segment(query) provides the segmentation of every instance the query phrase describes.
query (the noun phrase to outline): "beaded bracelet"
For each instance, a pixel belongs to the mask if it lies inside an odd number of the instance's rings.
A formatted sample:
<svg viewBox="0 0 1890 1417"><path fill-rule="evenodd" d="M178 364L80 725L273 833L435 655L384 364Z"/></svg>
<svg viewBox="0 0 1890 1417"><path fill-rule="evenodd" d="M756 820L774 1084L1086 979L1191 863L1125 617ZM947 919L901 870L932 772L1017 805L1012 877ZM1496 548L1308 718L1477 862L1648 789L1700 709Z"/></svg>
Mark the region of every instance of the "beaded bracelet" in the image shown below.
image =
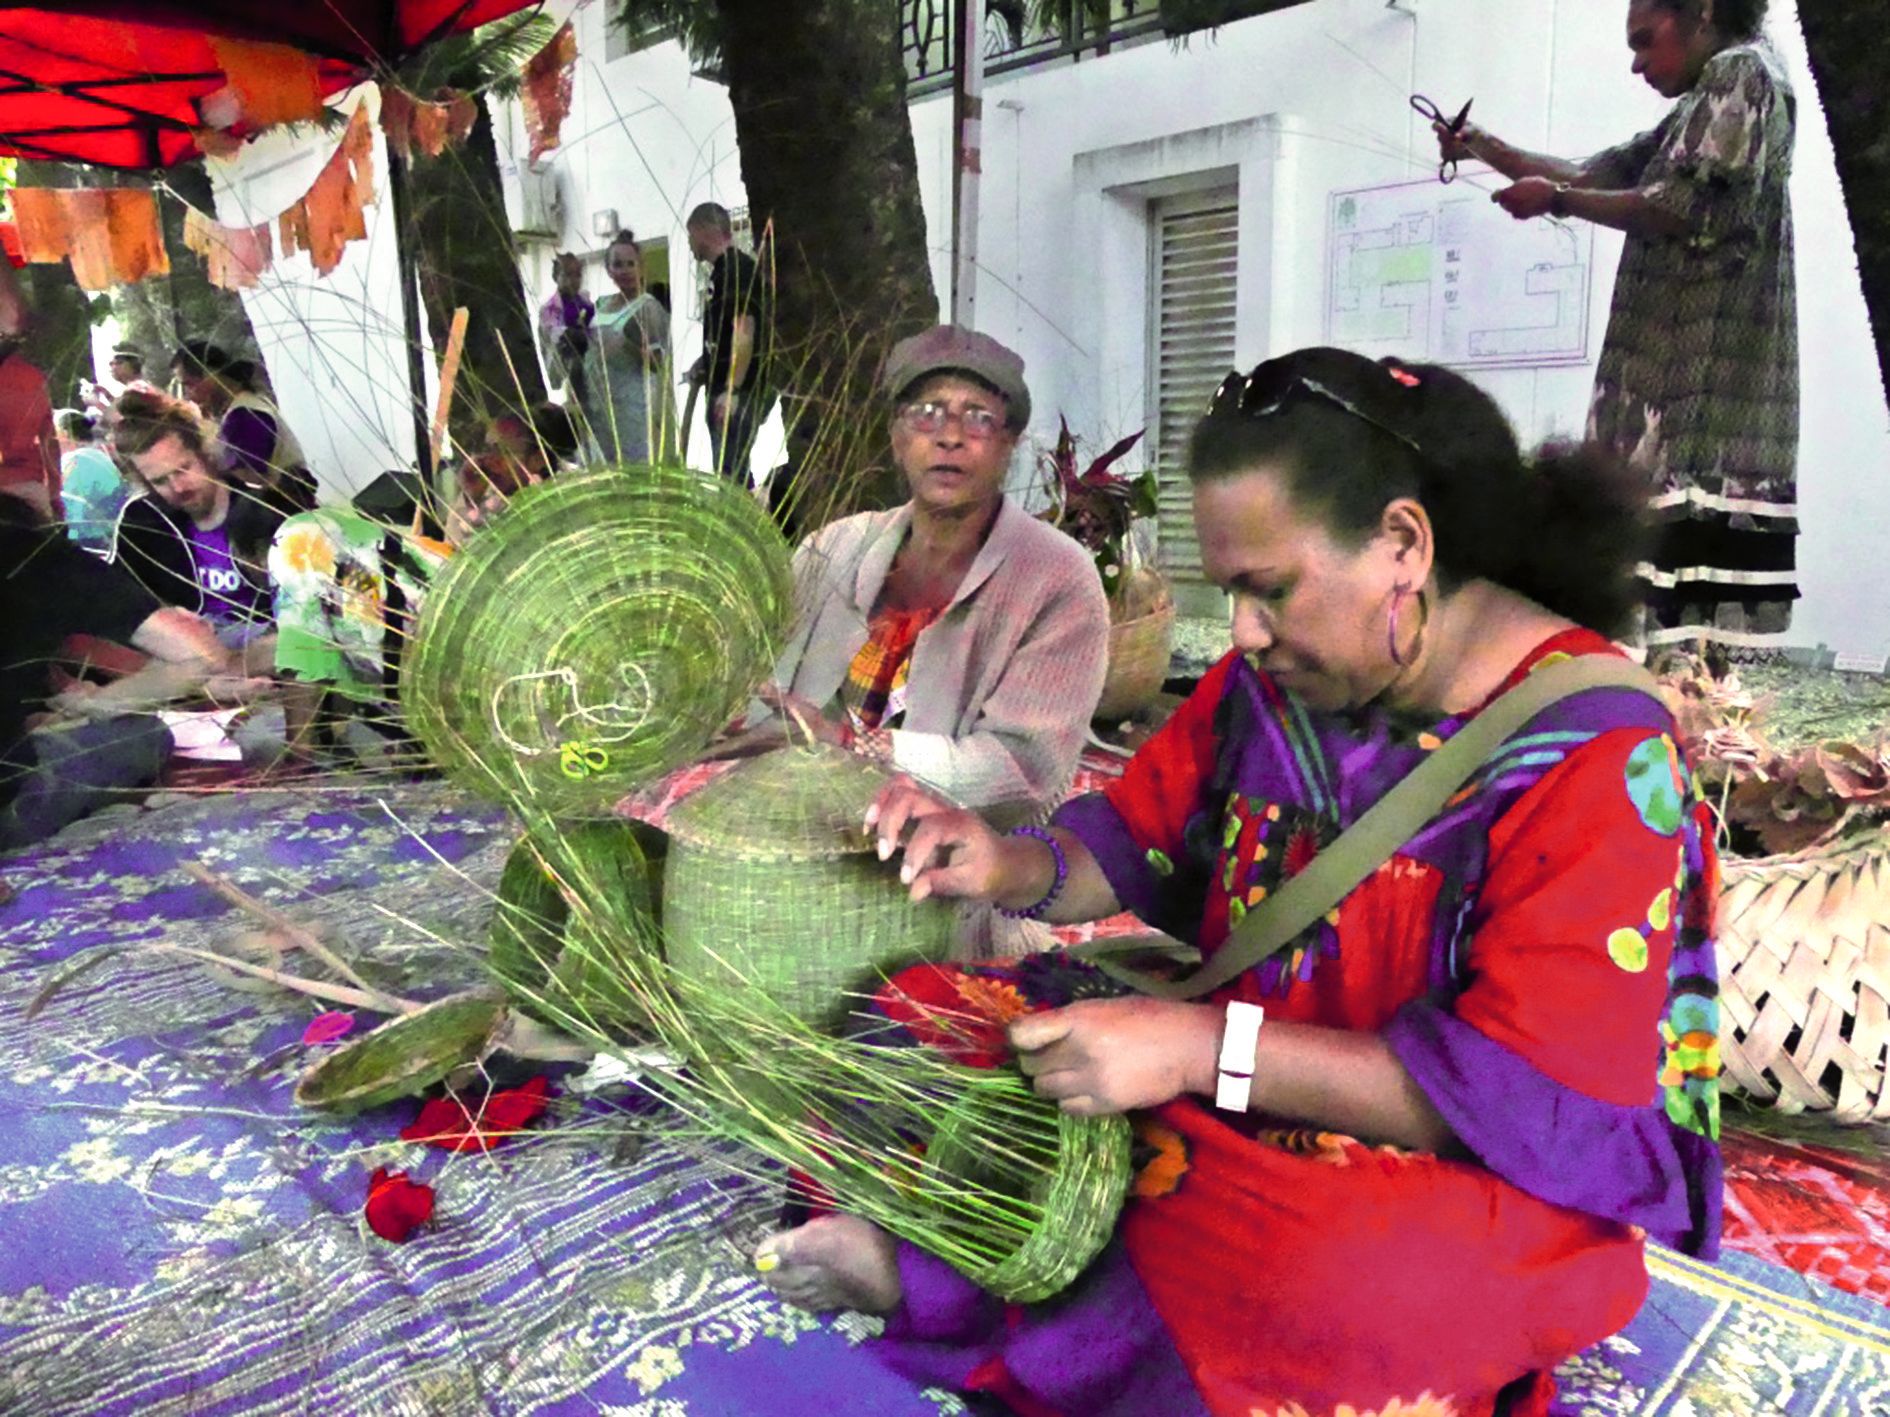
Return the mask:
<svg viewBox="0 0 1890 1417"><path fill-rule="evenodd" d="M1020 826L1012 830L1010 835L1034 838L1048 845L1054 856L1055 878L1045 895L1031 906L1021 909L998 908L998 913L1012 919L1037 920L1042 918L1061 894L1067 880L1068 862L1061 844L1050 831L1035 826Z"/></svg>

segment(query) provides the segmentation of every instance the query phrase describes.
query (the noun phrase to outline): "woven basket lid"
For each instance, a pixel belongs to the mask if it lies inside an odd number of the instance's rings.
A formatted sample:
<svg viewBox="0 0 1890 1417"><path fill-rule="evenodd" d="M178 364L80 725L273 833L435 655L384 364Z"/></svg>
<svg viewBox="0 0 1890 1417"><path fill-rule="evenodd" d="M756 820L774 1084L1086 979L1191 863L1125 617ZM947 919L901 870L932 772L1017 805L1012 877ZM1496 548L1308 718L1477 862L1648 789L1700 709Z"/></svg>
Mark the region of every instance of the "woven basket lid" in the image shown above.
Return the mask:
<svg viewBox="0 0 1890 1417"><path fill-rule="evenodd" d="M561 819L605 816L622 796L695 757L741 707L775 661L792 613L792 582L787 544L756 500L725 479L677 468L629 467L563 478L525 489L452 560L428 594L403 674L402 700L417 736L449 777L476 792Z"/></svg>
<svg viewBox="0 0 1890 1417"><path fill-rule="evenodd" d="M690 796L672 810L667 823L671 836L683 842L745 859L771 861L826 860L870 852L874 843L862 825L867 808L890 777L883 769L854 754L827 744L784 748L749 760Z"/></svg>

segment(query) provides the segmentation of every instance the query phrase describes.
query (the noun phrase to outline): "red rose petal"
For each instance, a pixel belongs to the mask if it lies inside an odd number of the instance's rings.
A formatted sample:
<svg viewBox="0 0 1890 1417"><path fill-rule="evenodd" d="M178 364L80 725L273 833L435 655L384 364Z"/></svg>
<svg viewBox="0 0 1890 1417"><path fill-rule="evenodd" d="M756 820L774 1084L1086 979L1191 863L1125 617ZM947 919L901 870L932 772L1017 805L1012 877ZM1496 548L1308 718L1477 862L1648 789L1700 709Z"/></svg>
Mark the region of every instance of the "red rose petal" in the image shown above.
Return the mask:
<svg viewBox="0 0 1890 1417"><path fill-rule="evenodd" d="M328 1011L317 1015L310 1021L302 1037L303 1045L319 1045L333 1042L349 1033L354 1027L356 1020L354 1014L344 1011Z"/></svg>
<svg viewBox="0 0 1890 1417"><path fill-rule="evenodd" d="M389 1172L383 1167L373 1173L364 1210L368 1226L378 1236L393 1243L405 1243L415 1231L431 1219L434 1209L434 1190L429 1186L411 1181L404 1172Z"/></svg>
<svg viewBox="0 0 1890 1417"><path fill-rule="evenodd" d="M453 1097L434 1098L425 1103L415 1121L400 1132L400 1138L456 1152L486 1149L503 1142L541 1116L547 1106L548 1082L542 1077L535 1077L520 1087L489 1095L476 1118L461 1101Z"/></svg>

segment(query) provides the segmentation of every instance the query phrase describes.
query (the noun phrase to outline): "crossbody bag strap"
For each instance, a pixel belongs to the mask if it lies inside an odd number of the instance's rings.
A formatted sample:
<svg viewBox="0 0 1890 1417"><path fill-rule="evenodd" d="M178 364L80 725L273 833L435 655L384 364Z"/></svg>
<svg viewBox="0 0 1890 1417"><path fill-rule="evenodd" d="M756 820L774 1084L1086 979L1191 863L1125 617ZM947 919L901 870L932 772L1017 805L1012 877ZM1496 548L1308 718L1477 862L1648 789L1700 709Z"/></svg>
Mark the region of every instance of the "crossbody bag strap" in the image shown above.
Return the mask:
<svg viewBox="0 0 1890 1417"><path fill-rule="evenodd" d="M1167 980L1107 958L1111 941L1074 951L1138 992L1166 999L1187 1000L1211 993L1284 948L1334 908L1442 810L1451 797L1486 764L1504 742L1547 708L1577 694L1607 687L1639 691L1664 704L1657 683L1644 668L1611 655L1566 660L1537 669L1477 714L1307 865L1246 914L1215 954L1191 976Z"/></svg>

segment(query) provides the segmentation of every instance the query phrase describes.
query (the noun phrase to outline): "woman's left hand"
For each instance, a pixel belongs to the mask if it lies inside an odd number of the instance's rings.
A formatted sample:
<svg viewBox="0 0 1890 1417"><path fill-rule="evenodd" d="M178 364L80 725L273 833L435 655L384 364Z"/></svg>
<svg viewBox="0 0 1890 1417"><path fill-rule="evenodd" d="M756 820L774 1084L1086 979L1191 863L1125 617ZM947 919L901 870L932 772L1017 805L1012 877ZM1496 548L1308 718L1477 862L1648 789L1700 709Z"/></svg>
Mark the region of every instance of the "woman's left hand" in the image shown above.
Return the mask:
<svg viewBox="0 0 1890 1417"><path fill-rule="evenodd" d="M787 741L813 741L841 747L847 746L847 736L840 724L828 719L815 705L801 696L768 681L755 692L757 697L780 716L785 727Z"/></svg>
<svg viewBox="0 0 1890 1417"><path fill-rule="evenodd" d="M1063 1008L1019 1018L1009 1026L1009 1039L1019 1054L1019 1064L1039 1095L1057 1100L1063 1111L1076 1116L1098 1116L1157 1106L1189 1092L1212 1092L1219 1046L1221 1013L1212 1006L1139 997L1080 1001Z"/></svg>
<svg viewBox="0 0 1890 1417"><path fill-rule="evenodd" d="M1520 179L1508 187L1492 194L1492 200L1514 218L1523 220L1550 215L1555 198L1556 184L1545 177L1531 176Z"/></svg>

